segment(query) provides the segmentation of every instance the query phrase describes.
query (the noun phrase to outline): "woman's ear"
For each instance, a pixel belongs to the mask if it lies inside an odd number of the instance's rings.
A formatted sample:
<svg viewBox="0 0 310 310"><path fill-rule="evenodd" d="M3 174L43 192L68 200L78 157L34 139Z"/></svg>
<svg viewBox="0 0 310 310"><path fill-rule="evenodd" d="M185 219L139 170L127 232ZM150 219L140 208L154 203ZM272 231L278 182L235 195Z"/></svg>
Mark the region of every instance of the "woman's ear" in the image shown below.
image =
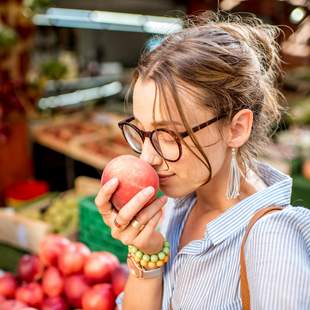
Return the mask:
<svg viewBox="0 0 310 310"><path fill-rule="evenodd" d="M228 137L227 141L227 145L230 147L238 148L245 144L248 140L250 136L252 130L253 120L253 113L251 110L247 109L243 109L234 115L234 116L229 127Z"/></svg>

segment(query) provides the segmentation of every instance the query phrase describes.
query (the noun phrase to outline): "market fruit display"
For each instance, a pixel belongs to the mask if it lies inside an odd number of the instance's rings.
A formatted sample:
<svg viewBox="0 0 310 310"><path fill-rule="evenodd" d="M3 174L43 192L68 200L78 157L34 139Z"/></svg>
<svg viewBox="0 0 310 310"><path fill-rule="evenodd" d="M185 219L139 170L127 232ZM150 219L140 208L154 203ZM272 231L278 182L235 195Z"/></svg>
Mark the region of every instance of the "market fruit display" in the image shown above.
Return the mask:
<svg viewBox="0 0 310 310"><path fill-rule="evenodd" d="M74 122L63 124L55 125L51 127L47 127L42 130L45 134L51 137L55 138L64 142L68 142L74 138L81 135L85 135L94 133L98 130L98 126L81 121L76 121L78 122Z"/></svg>
<svg viewBox="0 0 310 310"><path fill-rule="evenodd" d="M1 24L0 25L0 49L7 49L15 45L18 37L16 31L12 28Z"/></svg>
<svg viewBox="0 0 310 310"><path fill-rule="evenodd" d="M31 310L35 309L46 310L114 310L116 306L115 301L116 297L123 291L128 277L128 270L125 265L121 265L117 257L111 253L107 252L91 252L85 244L78 242L72 242L62 236L56 235L49 235L41 242L38 255L25 255L21 257L17 267L17 271L16 275L7 272L0 274L0 309L3 310Z"/></svg>
<svg viewBox="0 0 310 310"><path fill-rule="evenodd" d="M16 209L18 213L26 217L31 219L43 221L48 224L49 224L51 228L51 232L63 234L67 236L76 231L78 226L78 220L79 216L78 212L78 204L79 198L74 191L69 191L59 195L53 193L51 201L48 208L44 207L43 208L37 207L27 206Z"/></svg>
<svg viewBox="0 0 310 310"><path fill-rule="evenodd" d="M42 263L37 256L31 255L25 255L19 260L18 270L17 272L20 279L26 282L30 282L35 281L41 278L43 271L43 265Z"/></svg>
<svg viewBox="0 0 310 310"><path fill-rule="evenodd" d="M33 283L25 283L21 286L17 288L15 295L16 300L20 301L32 307L40 307L43 301L43 297L44 297L42 288L40 284L36 282L31 282Z"/></svg>
<svg viewBox="0 0 310 310"><path fill-rule="evenodd" d="M44 265L50 266L51 265L56 265L58 262L58 258L61 253L70 245L70 241L67 239L58 235L50 235L44 239L41 243L40 245L39 254L40 258Z"/></svg>
<svg viewBox="0 0 310 310"><path fill-rule="evenodd" d="M113 309L114 305L114 296L113 289L111 284L106 283L104 284L100 284L96 285L85 293L82 300L82 305L84 310L102 310Z"/></svg>
<svg viewBox="0 0 310 310"><path fill-rule="evenodd" d="M0 301L1 310L19 310L34 309L32 308L27 308L27 305L19 301L15 300L5 300L1 302Z"/></svg>
<svg viewBox="0 0 310 310"><path fill-rule="evenodd" d="M159 179L157 174L153 167L146 162L141 159L132 155L121 155L111 160L106 166L103 172L101 180L102 185L109 181L112 177L117 177L119 181L119 184L117 189L114 193L111 200L113 205L119 210L135 195L140 191L148 186L152 186L155 190L154 195L149 199L148 203L152 202L155 198L158 190L159 184Z"/></svg>
<svg viewBox="0 0 310 310"><path fill-rule="evenodd" d="M72 275L66 278L65 280L65 284L64 291L67 298L70 304L79 309L82 305L82 298L85 293L90 289L90 286L86 278L83 274L78 274L76 275Z"/></svg>
<svg viewBox="0 0 310 310"><path fill-rule="evenodd" d="M58 266L60 270L64 275L68 275L81 272L83 271L83 268L87 259L90 255L91 253L87 246L82 243L77 242L73 242L71 246L66 248L66 250L62 253L60 255L58 259Z"/></svg>
<svg viewBox="0 0 310 310"><path fill-rule="evenodd" d="M114 269L112 275L111 279L112 287L115 296L117 296L122 292L124 287L126 283L127 278L128 270L124 265L120 265Z"/></svg>
<svg viewBox="0 0 310 310"><path fill-rule="evenodd" d="M68 310L69 308L69 307L64 298L59 296L54 297L47 298L43 301L42 305L41 310Z"/></svg>
<svg viewBox="0 0 310 310"><path fill-rule="evenodd" d="M67 66L56 59L51 59L41 64L41 74L47 78L48 79L54 80L58 80L62 78L66 75L68 68L67 70Z"/></svg>
<svg viewBox="0 0 310 310"><path fill-rule="evenodd" d="M64 277L56 267L52 266L51 266L46 269L44 276L42 280L42 287L45 294L50 297L56 297L61 295L64 289Z"/></svg>
<svg viewBox="0 0 310 310"><path fill-rule="evenodd" d="M92 283L99 283L110 282L113 270L119 266L119 261L116 256L108 252L93 252L88 258L85 264L84 269L84 273L88 280Z"/></svg>
<svg viewBox="0 0 310 310"><path fill-rule="evenodd" d="M44 214L43 212L42 220L51 225L53 232L58 233L62 233L71 232L76 230L78 226L78 197L73 193L66 193L65 195L61 195L53 200L53 201Z"/></svg>
<svg viewBox="0 0 310 310"><path fill-rule="evenodd" d="M0 277L0 296L4 298L12 298L15 296L15 292L17 288L17 282L14 276L10 273L6 273L1 276Z"/></svg>
<svg viewBox="0 0 310 310"><path fill-rule="evenodd" d="M115 157L118 156L127 154L131 151L126 141L121 140L118 136L113 137L109 139L108 137L104 136L103 136L92 140L81 143L81 148L88 153L93 155L102 156L102 157L110 159Z"/></svg>

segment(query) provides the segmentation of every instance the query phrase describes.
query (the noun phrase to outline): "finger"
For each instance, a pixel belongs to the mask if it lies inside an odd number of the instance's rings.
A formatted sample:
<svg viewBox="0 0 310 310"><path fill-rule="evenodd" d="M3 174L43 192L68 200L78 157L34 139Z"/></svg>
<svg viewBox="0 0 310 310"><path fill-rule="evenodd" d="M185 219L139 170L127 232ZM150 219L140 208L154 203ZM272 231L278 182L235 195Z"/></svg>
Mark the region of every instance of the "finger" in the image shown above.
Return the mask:
<svg viewBox="0 0 310 310"><path fill-rule="evenodd" d="M103 214L107 213L111 210L112 206L110 202L110 200L112 196L118 185L118 180L117 178L113 178L104 184L97 195L95 199L95 203L101 214Z"/></svg>
<svg viewBox="0 0 310 310"><path fill-rule="evenodd" d="M153 202L151 205L146 207L135 216L135 220L139 222L138 223L142 225L142 227L146 225L162 208L165 204L167 200L167 196L162 196L162 197ZM131 223L127 228L123 230L119 236L120 236L120 240L126 245L132 244L132 242L138 235L142 229L137 229L139 228L133 227ZM117 217L118 219L118 214Z"/></svg>
<svg viewBox="0 0 310 310"><path fill-rule="evenodd" d="M157 199L148 206L143 208L134 218L132 222L135 220L141 225L146 225L153 217L157 212L161 210L167 201L167 197L165 196L163 196L158 199ZM138 229L136 228L131 226L132 228L136 230Z"/></svg>
<svg viewBox="0 0 310 310"><path fill-rule="evenodd" d="M142 248L152 240L152 236L158 225L161 219L163 213L162 208L160 211L156 213L150 221L146 224L144 228L133 241L132 245L133 244L135 244L138 248Z"/></svg>
<svg viewBox="0 0 310 310"><path fill-rule="evenodd" d="M150 187L145 188L138 193L124 206L122 208L119 212L117 218L117 222L123 226L127 226L132 220L137 213L141 210L154 194L154 188L150 186Z"/></svg>
<svg viewBox="0 0 310 310"><path fill-rule="evenodd" d="M117 212L112 212L112 213L108 220L108 225L110 226L111 230L111 236L115 239L121 240L121 237L124 230L119 228L115 225L116 218L117 216ZM126 230L126 226L124 229Z"/></svg>

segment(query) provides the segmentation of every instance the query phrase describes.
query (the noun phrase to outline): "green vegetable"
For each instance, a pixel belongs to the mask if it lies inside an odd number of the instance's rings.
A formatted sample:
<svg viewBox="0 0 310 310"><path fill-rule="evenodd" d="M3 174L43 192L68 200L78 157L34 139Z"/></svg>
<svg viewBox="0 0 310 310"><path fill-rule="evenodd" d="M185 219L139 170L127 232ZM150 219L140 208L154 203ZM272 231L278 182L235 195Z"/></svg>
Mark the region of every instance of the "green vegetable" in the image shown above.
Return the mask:
<svg viewBox="0 0 310 310"><path fill-rule="evenodd" d="M16 44L18 36L17 35L17 34L13 28L6 26L0 25L0 49L7 49L11 47L15 44Z"/></svg>

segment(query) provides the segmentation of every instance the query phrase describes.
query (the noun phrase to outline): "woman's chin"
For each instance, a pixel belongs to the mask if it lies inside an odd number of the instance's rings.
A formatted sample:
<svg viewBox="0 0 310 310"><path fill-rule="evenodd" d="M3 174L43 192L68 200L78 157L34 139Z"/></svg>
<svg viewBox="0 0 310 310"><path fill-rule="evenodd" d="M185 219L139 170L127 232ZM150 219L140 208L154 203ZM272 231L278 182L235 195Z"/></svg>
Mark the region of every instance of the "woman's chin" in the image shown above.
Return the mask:
<svg viewBox="0 0 310 310"><path fill-rule="evenodd" d="M195 190L190 190L187 188L183 188L183 189L178 186L170 186L166 185L164 186L160 186L160 190L167 196L171 198L176 198L174 199L181 198L182 198L191 193Z"/></svg>

